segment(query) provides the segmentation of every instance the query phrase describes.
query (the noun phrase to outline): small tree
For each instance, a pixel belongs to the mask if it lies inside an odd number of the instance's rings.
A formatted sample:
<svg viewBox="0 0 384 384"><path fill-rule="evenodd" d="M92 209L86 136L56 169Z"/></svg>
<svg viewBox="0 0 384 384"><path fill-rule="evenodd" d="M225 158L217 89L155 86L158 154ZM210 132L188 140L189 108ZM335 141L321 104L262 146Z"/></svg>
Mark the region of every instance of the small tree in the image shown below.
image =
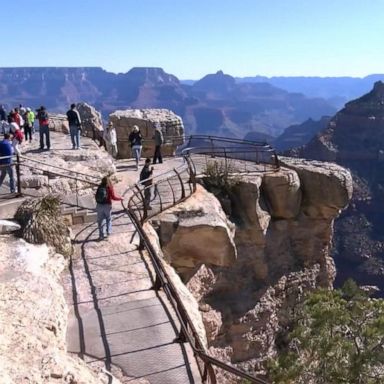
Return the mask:
<svg viewBox="0 0 384 384"><path fill-rule="evenodd" d="M339 290L332 290L320 289L309 294L299 309L296 319L296 325L288 338L288 348L280 354L278 358L272 361L270 365L270 374L275 383L294 384L378 384L384 382L384 301L380 299L370 299L353 281L349 281Z"/></svg>

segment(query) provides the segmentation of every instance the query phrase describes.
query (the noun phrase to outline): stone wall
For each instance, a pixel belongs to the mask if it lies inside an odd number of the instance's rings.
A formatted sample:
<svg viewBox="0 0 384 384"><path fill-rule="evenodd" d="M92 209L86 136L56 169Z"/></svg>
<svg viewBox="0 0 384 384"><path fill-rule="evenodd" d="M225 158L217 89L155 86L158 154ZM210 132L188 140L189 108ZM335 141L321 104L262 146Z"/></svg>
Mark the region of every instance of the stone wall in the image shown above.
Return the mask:
<svg viewBox="0 0 384 384"><path fill-rule="evenodd" d="M184 140L184 128L182 120L179 116L175 115L172 111L164 109L130 109L128 110L120 110L116 111L109 116L110 121L112 122L116 130L117 136L118 156L121 158L131 158L132 156L130 145L128 138L133 126L136 125L139 127L144 139L142 153L142 157L152 157L154 152L154 143L153 139L155 127L155 124L159 124L163 133L165 143L162 145L162 152L163 156L170 156L174 154L177 146L183 144Z"/></svg>

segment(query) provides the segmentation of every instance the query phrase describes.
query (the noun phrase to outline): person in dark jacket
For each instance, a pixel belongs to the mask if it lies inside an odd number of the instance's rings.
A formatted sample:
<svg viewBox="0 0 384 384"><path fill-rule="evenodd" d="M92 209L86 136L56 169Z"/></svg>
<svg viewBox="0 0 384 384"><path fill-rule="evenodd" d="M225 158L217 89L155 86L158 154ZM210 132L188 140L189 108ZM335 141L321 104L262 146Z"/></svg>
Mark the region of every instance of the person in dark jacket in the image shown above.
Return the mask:
<svg viewBox="0 0 384 384"><path fill-rule="evenodd" d="M150 205L151 193L152 177L154 168L150 166L151 162L151 158L147 158L145 162L145 164L140 173L140 180L141 184L145 187L144 192L144 204L147 210L148 209L153 209Z"/></svg>
<svg viewBox="0 0 384 384"><path fill-rule="evenodd" d="M76 105L75 104L71 104L70 109L66 113L69 125L70 134L72 145L72 149L80 149L80 141L81 125L81 121L79 113L76 109Z"/></svg>
<svg viewBox="0 0 384 384"><path fill-rule="evenodd" d="M162 160L161 147L164 141L163 135L161 130L161 126L157 124L155 127L154 135L153 137L155 144L155 150L153 160L153 164L156 164L157 160L158 160L159 163L162 163Z"/></svg>
<svg viewBox="0 0 384 384"><path fill-rule="evenodd" d="M8 133L4 134L4 139L0 143L0 186L1 186L7 173L9 176L9 180L10 192L13 193L15 192L15 181L14 179L12 159L13 153L13 148L12 144L10 140L10 136Z"/></svg>
<svg viewBox="0 0 384 384"><path fill-rule="evenodd" d="M134 124L132 131L129 136L129 140L131 144L132 151L135 158L136 166L136 170L138 170L139 166L139 162L141 157L142 145L142 136L138 126Z"/></svg>
<svg viewBox="0 0 384 384"><path fill-rule="evenodd" d="M4 105L0 105L0 119L1 133L6 133L5 128L7 124L7 113L5 108Z"/></svg>
<svg viewBox="0 0 384 384"><path fill-rule="evenodd" d="M46 137L45 138L47 150L50 150L50 142L49 121L49 117L45 107L41 106L37 111L37 118L39 121L39 125L40 145L40 149L43 150L44 148L44 136Z"/></svg>
<svg viewBox="0 0 384 384"><path fill-rule="evenodd" d="M110 235L112 230L112 200L118 201L122 201L123 198L115 194L113 186L111 181L109 177L103 177L99 188L105 188L106 192L106 197L104 202L97 202L96 208L97 214L97 219L99 234L99 240L104 240L104 225L103 223L105 219L106 234L106 238Z"/></svg>

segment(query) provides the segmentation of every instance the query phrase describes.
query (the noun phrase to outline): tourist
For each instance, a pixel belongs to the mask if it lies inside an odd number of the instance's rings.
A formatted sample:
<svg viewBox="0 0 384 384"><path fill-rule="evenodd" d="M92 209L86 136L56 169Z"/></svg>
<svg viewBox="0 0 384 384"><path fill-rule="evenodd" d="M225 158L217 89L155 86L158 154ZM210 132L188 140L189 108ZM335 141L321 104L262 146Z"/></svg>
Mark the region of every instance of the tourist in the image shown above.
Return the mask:
<svg viewBox="0 0 384 384"><path fill-rule="evenodd" d="M13 121L10 125L10 132L12 136L12 142L13 150L14 154L19 155L21 155L20 145L22 142L24 138L23 134L21 130L18 125L14 122Z"/></svg>
<svg viewBox="0 0 384 384"><path fill-rule="evenodd" d="M109 122L107 126L106 130L104 130L103 137L108 153L114 158L118 157L117 156L118 151L117 146L117 140L116 131L114 127L112 122Z"/></svg>
<svg viewBox="0 0 384 384"><path fill-rule="evenodd" d="M80 149L80 141L81 125L81 121L79 113L76 109L76 105L75 104L71 104L70 109L66 113L69 125L69 128L72 145L72 149Z"/></svg>
<svg viewBox="0 0 384 384"><path fill-rule="evenodd" d="M151 161L150 157L145 160L145 164L140 173L140 180L141 184L145 187L144 192L144 205L147 210L151 210L152 208L150 205L151 194L152 176L154 168L152 167L150 168Z"/></svg>
<svg viewBox="0 0 384 384"><path fill-rule="evenodd" d="M5 105L0 105L0 121L1 131L4 135L6 133L7 121L7 115L6 110L4 106Z"/></svg>
<svg viewBox="0 0 384 384"><path fill-rule="evenodd" d="M47 148L47 150L50 150L50 142L49 121L49 116L44 106L41 106L37 111L37 118L39 121L39 127L40 145L40 149L44 151L44 136L45 138L45 144Z"/></svg>
<svg viewBox="0 0 384 384"><path fill-rule="evenodd" d="M159 163L162 163L162 160L161 147L164 141L163 135L161 130L161 126L158 124L156 124L153 138L155 143L155 148L153 160L153 164L156 164L157 160L158 160Z"/></svg>
<svg viewBox="0 0 384 384"><path fill-rule="evenodd" d="M142 143L142 136L138 126L134 124L132 131L129 136L129 140L131 144L132 151L134 155L136 163L136 170L140 169L139 168L139 162L141 157Z"/></svg>
<svg viewBox="0 0 384 384"><path fill-rule="evenodd" d="M1 170L0 177L0 186L1 186L7 173L9 176L9 180L10 192L13 193L15 192L15 183L13 171L13 162L12 158L13 154L13 147L10 140L10 134L4 134L4 139L0 143L0 166Z"/></svg>
<svg viewBox="0 0 384 384"><path fill-rule="evenodd" d="M98 187L95 197L96 201L97 220L99 233L99 240L104 240L104 222L105 220L106 234L106 238L111 234L112 226L112 200L118 201L122 201L124 199L116 195L114 191L112 183L108 177L103 177L101 183Z"/></svg>
<svg viewBox="0 0 384 384"><path fill-rule="evenodd" d="M10 123L15 122L18 126L21 129L24 124L24 121L21 116L18 108L15 108L11 110L10 115Z"/></svg>
<svg viewBox="0 0 384 384"><path fill-rule="evenodd" d="M34 128L35 115L31 108L27 107L26 110L25 116L25 120L24 129L25 138L27 141L29 136L29 141L32 142L32 136Z"/></svg>

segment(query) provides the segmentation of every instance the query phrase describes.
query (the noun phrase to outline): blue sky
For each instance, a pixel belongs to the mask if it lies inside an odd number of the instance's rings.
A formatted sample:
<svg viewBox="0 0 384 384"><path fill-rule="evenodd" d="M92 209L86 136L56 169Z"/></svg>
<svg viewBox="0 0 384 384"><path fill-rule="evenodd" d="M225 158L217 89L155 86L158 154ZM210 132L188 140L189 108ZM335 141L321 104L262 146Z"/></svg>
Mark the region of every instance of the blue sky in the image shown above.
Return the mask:
<svg viewBox="0 0 384 384"><path fill-rule="evenodd" d="M160 67L181 79L198 79L207 74L221 70L233 76L253 76L257 75L274 76L352 76L361 77L374 73L384 73L384 0L171 0L3 0L1 7L2 20L1 27L3 40L1 44L0 67L41 66L98 66L112 72L126 72L134 66L151 66Z"/></svg>

